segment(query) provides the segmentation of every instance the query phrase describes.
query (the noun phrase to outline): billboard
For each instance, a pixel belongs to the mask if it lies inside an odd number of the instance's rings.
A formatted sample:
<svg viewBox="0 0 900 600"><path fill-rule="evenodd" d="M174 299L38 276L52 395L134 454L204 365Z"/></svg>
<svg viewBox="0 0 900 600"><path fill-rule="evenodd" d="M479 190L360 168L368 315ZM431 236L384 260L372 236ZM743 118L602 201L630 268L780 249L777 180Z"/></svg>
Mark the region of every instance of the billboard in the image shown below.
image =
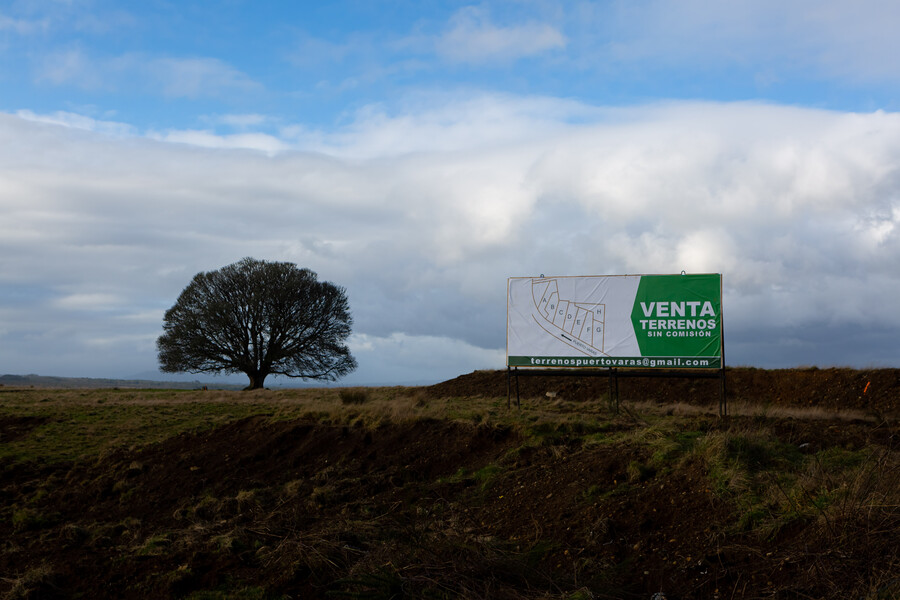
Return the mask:
<svg viewBox="0 0 900 600"><path fill-rule="evenodd" d="M676 275L569 276L559 277L514 277L508 279L507 310L507 365L521 367L595 367L696 368L717 369L722 367L721 274L716 274Z"/></svg>

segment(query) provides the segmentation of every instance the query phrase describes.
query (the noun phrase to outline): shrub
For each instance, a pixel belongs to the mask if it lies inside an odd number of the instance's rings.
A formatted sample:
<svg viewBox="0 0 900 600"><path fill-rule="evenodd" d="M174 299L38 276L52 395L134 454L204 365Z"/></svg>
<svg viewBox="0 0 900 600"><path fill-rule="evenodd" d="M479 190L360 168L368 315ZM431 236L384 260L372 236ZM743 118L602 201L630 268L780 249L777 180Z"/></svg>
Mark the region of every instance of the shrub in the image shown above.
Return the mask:
<svg viewBox="0 0 900 600"><path fill-rule="evenodd" d="M368 390L356 388L346 388L339 391L339 396L342 403L346 405L357 404L363 404L369 400Z"/></svg>

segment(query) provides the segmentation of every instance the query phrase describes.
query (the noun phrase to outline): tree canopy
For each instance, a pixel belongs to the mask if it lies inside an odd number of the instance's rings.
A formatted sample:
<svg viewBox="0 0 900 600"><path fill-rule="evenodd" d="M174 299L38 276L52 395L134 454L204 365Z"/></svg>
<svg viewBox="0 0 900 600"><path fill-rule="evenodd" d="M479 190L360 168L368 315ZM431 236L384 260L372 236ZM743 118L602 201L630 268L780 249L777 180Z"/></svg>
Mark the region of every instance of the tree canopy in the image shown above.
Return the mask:
<svg viewBox="0 0 900 600"><path fill-rule="evenodd" d="M344 288L317 279L316 272L286 262L271 262L246 258L218 270L198 273L164 316L164 333L156 340L161 371L168 372L212 373L245 373L250 379L249 389L261 388L267 375L279 375L307 379L333 381L353 371L357 364L344 342L351 332L352 318Z"/></svg>

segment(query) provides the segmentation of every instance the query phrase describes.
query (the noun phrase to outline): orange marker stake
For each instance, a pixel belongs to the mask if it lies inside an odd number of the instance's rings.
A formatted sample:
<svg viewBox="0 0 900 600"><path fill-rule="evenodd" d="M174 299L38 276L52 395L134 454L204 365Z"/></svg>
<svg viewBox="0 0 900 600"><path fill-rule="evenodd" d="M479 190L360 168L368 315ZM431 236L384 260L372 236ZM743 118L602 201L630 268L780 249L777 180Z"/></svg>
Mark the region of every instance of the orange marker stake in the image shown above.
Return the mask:
<svg viewBox="0 0 900 600"><path fill-rule="evenodd" d="M865 386L863 394L865 395L870 386L870 382L867 382L866 386Z"/></svg>

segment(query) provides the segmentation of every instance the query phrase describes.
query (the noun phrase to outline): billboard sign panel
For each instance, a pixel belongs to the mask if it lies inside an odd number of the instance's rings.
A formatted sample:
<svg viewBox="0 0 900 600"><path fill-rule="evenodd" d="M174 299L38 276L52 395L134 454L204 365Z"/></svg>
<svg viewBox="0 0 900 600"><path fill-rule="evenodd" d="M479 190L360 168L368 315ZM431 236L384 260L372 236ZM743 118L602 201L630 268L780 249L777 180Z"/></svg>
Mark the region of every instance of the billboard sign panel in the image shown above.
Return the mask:
<svg viewBox="0 0 900 600"><path fill-rule="evenodd" d="M514 277L508 279L507 336L507 366L538 367L631 367L654 368L722 368L721 274L699 274L694 275L649 275L550 277Z"/></svg>

